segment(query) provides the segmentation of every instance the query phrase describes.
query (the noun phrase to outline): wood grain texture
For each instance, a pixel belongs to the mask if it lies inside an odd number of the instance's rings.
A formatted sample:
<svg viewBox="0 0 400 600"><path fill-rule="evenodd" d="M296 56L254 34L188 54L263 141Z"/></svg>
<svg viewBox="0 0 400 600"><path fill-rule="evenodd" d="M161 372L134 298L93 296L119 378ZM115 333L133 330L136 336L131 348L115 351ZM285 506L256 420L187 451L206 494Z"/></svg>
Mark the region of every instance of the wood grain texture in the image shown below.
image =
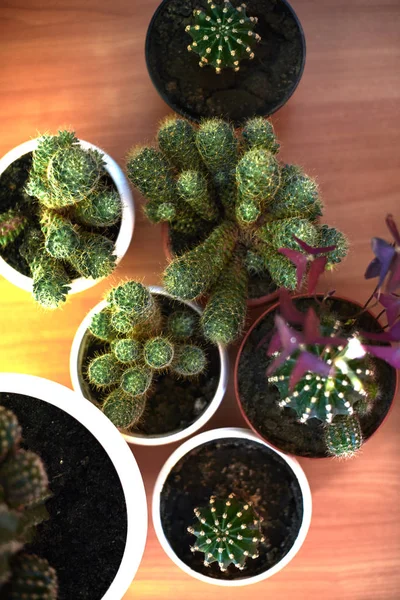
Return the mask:
<svg viewBox="0 0 400 600"><path fill-rule="evenodd" d="M386 237L384 215L390 211L400 219L399 202L400 172L400 0L292 0L308 39L305 74L294 96L272 119L283 147L281 159L300 164L319 181L326 208L326 221L348 233L352 249L346 261L324 280L323 289L335 288L340 294L363 301L371 289L362 274L371 257L370 238L374 235ZM143 49L147 26L158 2L154 0L0 0L0 154L43 131L71 125L79 137L99 145L122 164L129 147L153 138L158 120L170 112L153 88L146 70ZM311 528L304 546L289 566L271 579L250 588L233 590L217 589L192 580L171 563L158 544L151 523L144 560L125 600L202 600L206 597L222 600L239 600L245 597L306 600L397 600L400 596L400 512L399 439L400 412L398 401L381 429L366 445L357 461L301 460L313 491L314 509ZM160 229L151 226L139 215L131 248L115 275L102 284L71 298L63 310L49 315L35 307L28 294L0 280L0 370L40 375L70 386L68 363L70 345L79 322L114 280L127 276L143 279L148 284L158 284L164 264ZM145 479L149 502L157 472L175 445L157 449L132 448ZM243 425L235 406L232 383L223 404L209 426ZM135 194L138 208L142 200Z"/></svg>

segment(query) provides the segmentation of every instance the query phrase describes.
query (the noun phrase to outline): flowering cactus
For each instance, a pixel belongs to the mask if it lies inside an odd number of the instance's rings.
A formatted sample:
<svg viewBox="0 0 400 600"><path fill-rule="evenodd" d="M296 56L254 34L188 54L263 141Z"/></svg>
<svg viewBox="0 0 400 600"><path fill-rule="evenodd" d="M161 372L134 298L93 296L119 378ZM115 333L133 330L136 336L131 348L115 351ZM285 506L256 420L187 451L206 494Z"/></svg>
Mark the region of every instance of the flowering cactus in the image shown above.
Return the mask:
<svg viewBox="0 0 400 600"><path fill-rule="evenodd" d="M240 70L239 62L244 58L253 59L255 55L252 48L262 38L254 31L254 27L257 22L257 17L247 17L245 4L235 7L227 0L223 0L223 4L219 4L211 0L207 0L207 7L205 11L193 10L193 25L187 25L185 31L191 36L193 41L187 48L200 56L199 67L210 65L214 67L217 74L221 73L222 68L233 68L235 72Z"/></svg>
<svg viewBox="0 0 400 600"><path fill-rule="evenodd" d="M168 117L157 132L158 148L138 147L129 152L127 163L128 177L146 198L145 213L152 222L167 221L172 232L178 232L184 243L187 239L188 250L174 259L164 271L164 286L175 297L192 300L208 294L209 300L202 322L204 334L214 343L228 344L239 336L245 324L248 276L270 277L275 285L295 289L298 283L296 264L281 250L298 251L305 265L303 273L320 254L310 257L307 248L317 246L324 255L324 268L330 269L347 254L347 242L342 233L317 222L323 211L316 182L295 165L283 165L276 159L279 145L270 122L260 117L249 119L242 129L235 131L230 124L220 119L206 119L198 127L178 117ZM303 241L306 246L298 248L294 236ZM195 238L205 240L197 245L192 244Z"/></svg>
<svg viewBox="0 0 400 600"><path fill-rule="evenodd" d="M188 527L188 532L197 537L195 544L191 548L192 552L204 552L204 565L207 566L216 561L222 573L232 564L241 571L245 568L245 563L248 558L254 559L258 557L258 545L266 540L261 531L261 525L262 518L257 515L251 503L242 501L232 493L225 499L219 499L212 495L207 506L193 509L196 517L196 524Z"/></svg>
<svg viewBox="0 0 400 600"><path fill-rule="evenodd" d="M116 426L122 429L129 429L140 421L146 406L146 399L151 391L151 386L158 373L170 372L183 377L195 377L205 370L207 362L204 350L197 345L190 342L197 329L197 322L192 312L180 309L171 313L167 318L163 316L159 304L148 288L133 280L129 280L112 289L107 295L107 307L93 317L89 330L92 335L106 344L106 352L90 360L87 370L87 380L105 395L102 399L102 410Z"/></svg>

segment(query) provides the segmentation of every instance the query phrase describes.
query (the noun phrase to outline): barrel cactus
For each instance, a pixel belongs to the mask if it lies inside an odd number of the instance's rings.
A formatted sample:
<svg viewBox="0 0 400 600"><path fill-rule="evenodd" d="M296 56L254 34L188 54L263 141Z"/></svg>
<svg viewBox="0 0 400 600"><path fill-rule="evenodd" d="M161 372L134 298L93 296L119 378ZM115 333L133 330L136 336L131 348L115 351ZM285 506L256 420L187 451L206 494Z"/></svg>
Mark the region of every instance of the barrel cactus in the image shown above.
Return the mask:
<svg viewBox="0 0 400 600"><path fill-rule="evenodd" d="M255 43L262 39L254 30L258 18L247 16L245 3L235 8L228 0L219 1L207 0L207 6L205 11L197 9L193 11L193 23L186 26L185 31L191 36L192 41L187 47L188 51L198 54L200 58L199 66L203 67L207 65L214 67L216 73L220 75L222 68L231 68L235 71L239 71L241 59L253 59L255 55L253 49Z"/></svg>
<svg viewBox="0 0 400 600"><path fill-rule="evenodd" d="M60 131L57 136L43 135L32 155L32 163L24 192L28 195L28 202L14 209L0 214L0 246L4 247L13 242L17 243L16 250L27 263L33 282L33 296L36 302L46 309L56 309L65 302L72 280L77 277L98 279L107 276L114 270L116 261L114 242L109 237L109 228L121 220L122 204L116 189L109 184L102 153L96 150L83 148L72 131Z"/></svg>
<svg viewBox="0 0 400 600"><path fill-rule="evenodd" d="M206 369L207 359L205 351L195 341L198 328L198 320L194 312L188 309L179 308L164 316L156 296L140 282L128 280L111 289L106 295L107 306L93 317L89 330L92 335L102 342L105 352L91 359L87 366L86 377L89 383L99 391L102 411L119 429L126 430L138 425L146 407L146 399L151 393L152 385L158 374L168 372L181 377L196 377Z"/></svg>
<svg viewBox="0 0 400 600"><path fill-rule="evenodd" d="M258 549L259 544L264 542L265 538L261 531L262 518L256 513L251 502L241 500L231 492L227 498L223 499L211 496L207 506L193 509L196 519L195 523L187 528L188 532L197 538L191 549L192 552L202 552L204 556L204 565L208 567L212 562L217 562L220 570L225 573L230 565L234 565L238 570L244 570L247 558L255 559L259 556Z"/></svg>
<svg viewBox="0 0 400 600"><path fill-rule="evenodd" d="M12 411L0 405L0 572L0 597L5 589L6 597L15 600L22 598L32 599L37 598L51 600L57 599L57 578L55 572L44 559L22 552L24 545L32 540L35 533L36 526L49 518L45 504L50 495L47 475L42 461L38 455L20 447L22 431L17 419Z"/></svg>
<svg viewBox="0 0 400 600"><path fill-rule="evenodd" d="M335 250L327 254L326 268L331 268L347 254L347 241L341 232L318 223L322 207L316 182L305 174L300 167L280 163L277 157L279 145L270 122L260 117L249 119L242 129L235 131L230 124L220 119L206 119L198 127L178 117L168 117L160 126L157 136L158 147L135 147L127 157L128 177L146 199L145 212L151 222L167 222L172 235L180 238L183 251L169 264L164 273L164 284L168 292L179 298L193 300L205 295L209 296L203 319L203 333L214 343L228 344L239 336L245 324L249 277L270 278L273 286L295 289L297 285L296 265L281 252L282 248L297 249L294 236L313 246L334 246Z"/></svg>

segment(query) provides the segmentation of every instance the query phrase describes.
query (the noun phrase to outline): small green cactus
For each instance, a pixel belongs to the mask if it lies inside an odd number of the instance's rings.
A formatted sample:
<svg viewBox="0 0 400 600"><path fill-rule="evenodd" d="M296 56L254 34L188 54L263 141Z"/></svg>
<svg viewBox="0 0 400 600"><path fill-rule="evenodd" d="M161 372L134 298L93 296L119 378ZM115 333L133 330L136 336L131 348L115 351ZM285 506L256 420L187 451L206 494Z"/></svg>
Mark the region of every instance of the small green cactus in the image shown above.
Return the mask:
<svg viewBox="0 0 400 600"><path fill-rule="evenodd" d="M335 457L350 458L354 457L356 453L360 450L363 440L359 419L354 415L350 416L338 416L330 425L325 427L325 439L327 450L330 455Z"/></svg>
<svg viewBox="0 0 400 600"><path fill-rule="evenodd" d="M122 213L122 204L117 190L110 186L102 154L95 150L83 148L72 131L60 131L57 136L44 135L39 139L37 147L32 154L32 163L24 192L30 196L21 206L0 215L0 248L17 240L19 253L26 262L33 280L33 299L45 309L58 309L66 300L72 279L78 276L97 279L108 276L116 266L115 242L108 238L107 228L118 223ZM105 230L105 235L101 234L100 230Z"/></svg>
<svg viewBox="0 0 400 600"><path fill-rule="evenodd" d="M249 276L270 277L272 284L294 290L297 286L296 267L287 257L277 251L281 248L299 249L293 235L313 246L337 245L327 256L327 268L331 268L345 256L347 249L346 239L339 231L317 222L322 213L322 206L316 182L295 165L280 164L277 156L279 145L270 122L260 117L249 119L241 129L235 130L231 124L216 118L204 120L197 126L175 116L163 122L158 133L158 148L136 148L128 157L128 175L147 200L145 212L152 223L167 222L172 232L178 236L183 246L187 241L187 250L172 261L165 270L163 280L168 291L180 299L194 299L207 294L212 302L213 295L219 293L213 306L219 305L222 313L228 318L233 295L227 303L217 283L227 277L234 256L238 256ZM212 341L227 344L235 340L240 334L246 309L246 299L241 292L244 288L245 275L237 281L235 313L228 329L225 322L219 327L208 328ZM196 245L195 239L203 240Z"/></svg>
<svg viewBox="0 0 400 600"><path fill-rule="evenodd" d="M20 553L24 545L32 540L37 526L49 517L44 503L49 497L48 478L43 463L38 455L28 450L21 449L20 445L22 432L18 420L12 411L0 405L0 595L3 599L3 590L6 590L6 597L14 600L42 598L56 600L57 577L54 570L50 568L47 561ZM50 569L53 586L45 587L45 572ZM40 579L44 582L39 584L36 590L36 584ZM24 574L30 574L24 582ZM54 594L50 593L52 588Z"/></svg>
<svg viewBox="0 0 400 600"><path fill-rule="evenodd" d="M147 397L151 394L152 384L160 373L169 373L187 377L198 375L205 370L207 362L206 352L190 340L196 336L198 328L198 316L188 309L178 309L165 316L156 297L142 284L131 279L111 289L106 296L107 306L93 317L89 332L103 342L105 352L90 360L85 375L88 382L100 392L100 402L103 413L120 429L128 430L138 424L145 409Z"/></svg>
<svg viewBox="0 0 400 600"><path fill-rule="evenodd" d="M224 500L211 495L208 506L193 509L197 523L188 527L188 532L197 538L195 543L191 548L192 552L202 552L204 556L204 565L208 566L216 561L221 571L225 572L231 564L240 570L244 570L246 561L250 558L255 559L259 556L258 550L259 544L266 541L261 531L262 518L256 513L251 502L242 501L232 493Z"/></svg>
<svg viewBox="0 0 400 600"><path fill-rule="evenodd" d="M244 58L253 59L255 54L252 49L255 43L262 38L254 31L254 27L257 22L257 17L247 17L245 4L235 7L227 0L220 4L211 0L207 0L207 6L206 11L194 10L193 25L187 25L185 30L192 38L192 43L188 46L188 50L197 53L200 57L199 67L210 65L214 67L217 74L221 73L222 68L233 68L235 72L240 70L239 62Z"/></svg>
<svg viewBox="0 0 400 600"><path fill-rule="evenodd" d="M28 220L26 217L15 210L9 210L5 212L0 214L0 247L6 247L10 243L14 241L20 234L23 230L27 224Z"/></svg>

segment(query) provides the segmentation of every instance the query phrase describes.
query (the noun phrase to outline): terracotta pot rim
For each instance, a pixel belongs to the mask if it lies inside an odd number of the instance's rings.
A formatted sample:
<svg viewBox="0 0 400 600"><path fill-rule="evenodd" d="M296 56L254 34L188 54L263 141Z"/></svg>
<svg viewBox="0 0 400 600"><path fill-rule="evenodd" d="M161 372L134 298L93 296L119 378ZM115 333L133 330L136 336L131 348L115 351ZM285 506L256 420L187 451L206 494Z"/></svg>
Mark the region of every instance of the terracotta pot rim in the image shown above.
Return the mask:
<svg viewBox="0 0 400 600"><path fill-rule="evenodd" d="M264 438L256 429L248 417L242 405L239 392L239 386L238 369L243 350L251 334L256 327L265 317L269 313L276 309L280 305L279 300L266 309L256 320L247 331L241 343L235 360L233 376L234 380L234 387L235 397L241 414L248 427L258 436L279 451L283 452L283 450L275 445L270 441ZM378 427L362 444L367 443L377 432L387 419L392 409L394 400L399 389L399 374L397 369L394 369L396 381L393 396L388 410L382 421ZM361 302L336 294L332 298L345 302L357 305L363 308ZM305 456L293 454L286 452L286 454L303 459L314 460L328 459L333 458L328 456ZM311 298L315 297L308 294L299 294L292 297L293 300ZM365 312L377 321L376 317L368 308ZM316 294L317 297L323 297L325 294Z"/></svg>

